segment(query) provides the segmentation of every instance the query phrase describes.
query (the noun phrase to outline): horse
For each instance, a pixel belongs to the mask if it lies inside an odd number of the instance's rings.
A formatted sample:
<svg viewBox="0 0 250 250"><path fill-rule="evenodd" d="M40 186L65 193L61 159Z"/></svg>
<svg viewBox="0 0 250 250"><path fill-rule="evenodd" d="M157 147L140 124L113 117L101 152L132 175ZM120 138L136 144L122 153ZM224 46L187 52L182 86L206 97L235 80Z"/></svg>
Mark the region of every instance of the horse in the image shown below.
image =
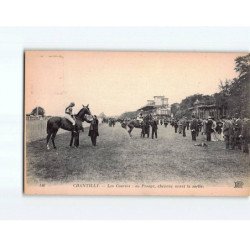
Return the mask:
<svg viewBox="0 0 250 250"><path fill-rule="evenodd" d="M142 129L141 133L141 137L145 138L145 134L147 134L148 139L149 138L150 122L149 117L145 117L144 119L143 117L143 121L141 124L138 120L134 119L130 121L126 122L124 120L121 124L122 127L126 129L127 127L129 128L128 132L130 137L132 137L131 133L134 128L138 128Z"/></svg>
<svg viewBox="0 0 250 250"><path fill-rule="evenodd" d="M76 133L73 132L73 124L68 120L64 117L57 117L59 116L51 117L47 122L47 147L48 151L50 149L49 145L50 137L52 142L54 149L56 149L55 142L55 138L57 133L60 128L69 131L71 131L71 136L70 145L71 147L74 140L74 143L75 147L79 147L79 131L82 130L83 132L82 122L86 121L86 122L90 123L90 122L87 117L92 114L91 113L89 107L89 105L86 106L82 105L84 107L73 117L75 117L76 125L75 127Z"/></svg>

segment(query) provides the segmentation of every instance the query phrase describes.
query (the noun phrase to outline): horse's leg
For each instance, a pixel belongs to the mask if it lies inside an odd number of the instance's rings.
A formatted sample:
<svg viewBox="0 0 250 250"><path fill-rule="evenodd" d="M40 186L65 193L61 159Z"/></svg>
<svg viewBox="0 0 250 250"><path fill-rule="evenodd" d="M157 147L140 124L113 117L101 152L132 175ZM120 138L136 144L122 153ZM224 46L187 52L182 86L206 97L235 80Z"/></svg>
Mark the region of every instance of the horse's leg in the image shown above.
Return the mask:
<svg viewBox="0 0 250 250"><path fill-rule="evenodd" d="M141 134L141 138L144 138L145 134L144 126L143 128L142 126Z"/></svg>
<svg viewBox="0 0 250 250"><path fill-rule="evenodd" d="M130 127L128 132L130 137L132 137L131 133L133 129L133 127Z"/></svg>
<svg viewBox="0 0 250 250"><path fill-rule="evenodd" d="M98 135L94 135L94 146L96 146L97 136Z"/></svg>
<svg viewBox="0 0 250 250"><path fill-rule="evenodd" d="M47 144L46 144L48 151L50 149L49 145L49 141L52 133L50 131L47 136Z"/></svg>
<svg viewBox="0 0 250 250"><path fill-rule="evenodd" d="M75 136L74 141L74 145L75 147L79 147L79 133L77 130L77 134Z"/></svg>
<svg viewBox="0 0 250 250"><path fill-rule="evenodd" d="M56 149L55 142L55 138L58 130L57 130L52 133L52 137L51 138L54 149Z"/></svg>
<svg viewBox="0 0 250 250"><path fill-rule="evenodd" d="M73 142L74 138L74 134L72 130L71 134L70 147L72 147Z"/></svg>
<svg viewBox="0 0 250 250"><path fill-rule="evenodd" d="M94 146L94 135L91 135L91 138L92 146Z"/></svg>

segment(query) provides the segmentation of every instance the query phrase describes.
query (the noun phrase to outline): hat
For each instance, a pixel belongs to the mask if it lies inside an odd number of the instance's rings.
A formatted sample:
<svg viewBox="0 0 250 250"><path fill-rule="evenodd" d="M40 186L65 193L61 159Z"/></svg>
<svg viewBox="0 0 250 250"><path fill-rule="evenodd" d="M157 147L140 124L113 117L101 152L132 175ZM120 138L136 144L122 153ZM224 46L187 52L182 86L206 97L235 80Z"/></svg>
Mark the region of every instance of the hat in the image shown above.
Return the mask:
<svg viewBox="0 0 250 250"><path fill-rule="evenodd" d="M208 116L208 119L212 119L212 117L210 116Z"/></svg>
<svg viewBox="0 0 250 250"><path fill-rule="evenodd" d="M71 101L70 106L75 106L75 104L76 103L72 102Z"/></svg>

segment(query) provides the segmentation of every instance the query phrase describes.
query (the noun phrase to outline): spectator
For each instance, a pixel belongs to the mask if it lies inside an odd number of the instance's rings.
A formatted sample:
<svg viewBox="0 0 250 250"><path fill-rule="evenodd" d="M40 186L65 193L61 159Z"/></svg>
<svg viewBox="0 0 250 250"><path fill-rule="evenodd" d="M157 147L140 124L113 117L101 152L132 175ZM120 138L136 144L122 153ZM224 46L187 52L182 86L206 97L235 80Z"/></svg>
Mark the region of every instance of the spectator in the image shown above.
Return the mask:
<svg viewBox="0 0 250 250"><path fill-rule="evenodd" d="M99 137L98 124L99 122L96 116L97 115L94 115L89 128L89 132L88 136L92 137L91 138L92 144L94 146L96 146L96 140L98 135Z"/></svg>

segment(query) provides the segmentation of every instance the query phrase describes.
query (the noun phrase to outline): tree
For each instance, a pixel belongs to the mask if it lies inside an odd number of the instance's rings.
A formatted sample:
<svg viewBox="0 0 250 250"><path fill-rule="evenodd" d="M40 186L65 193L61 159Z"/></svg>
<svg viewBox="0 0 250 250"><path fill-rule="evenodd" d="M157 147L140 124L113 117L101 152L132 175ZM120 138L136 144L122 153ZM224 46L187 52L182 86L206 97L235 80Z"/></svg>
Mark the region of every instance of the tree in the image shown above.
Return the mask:
<svg viewBox="0 0 250 250"><path fill-rule="evenodd" d="M227 110L227 112L230 116L234 116L237 114L243 117L250 117L250 53L245 56L237 57L235 60L235 70L239 76L231 80L227 80L224 82L221 81L219 86L220 90L219 92L213 95L209 95L195 94L187 97L181 101L179 108L175 113L176 118L180 118L183 116L190 116L190 108L194 107L196 101L200 102L200 106L201 104L208 105L215 104L218 109ZM171 113L172 111L172 105L171 107Z"/></svg>
<svg viewBox="0 0 250 250"><path fill-rule="evenodd" d="M103 119L107 117L106 116L103 111L102 113L100 113L98 117Z"/></svg>
<svg viewBox="0 0 250 250"><path fill-rule="evenodd" d="M172 113L174 117L179 109L180 105L179 103L178 103L173 103L170 108L171 110L171 115Z"/></svg>
<svg viewBox="0 0 250 250"><path fill-rule="evenodd" d="M44 108L37 106L39 107L35 107L30 114L36 116L37 115L44 116L45 115L45 111Z"/></svg>
<svg viewBox="0 0 250 250"><path fill-rule="evenodd" d="M235 116L237 114L243 117L250 117L250 54L235 58L235 70L239 76L230 81L225 81L225 83L221 83L220 86L221 92L217 93L216 98L217 102L223 105L227 108L228 112L231 116Z"/></svg>
<svg viewBox="0 0 250 250"><path fill-rule="evenodd" d="M215 103L215 99L213 96L209 95L198 94L194 94L194 95L189 96L182 100L179 106L179 110L177 111L175 115L178 119L184 116L189 117L191 117L192 112L191 108L193 108L195 103L198 101L200 104L201 105L210 105Z"/></svg>
<svg viewBox="0 0 250 250"><path fill-rule="evenodd" d="M125 112L119 116L119 119L131 118L130 119L136 118L139 112L140 111L128 111L130 112Z"/></svg>
<svg viewBox="0 0 250 250"><path fill-rule="evenodd" d="M235 58L235 71L239 73L239 77L235 78L231 86L231 95L235 105L234 108L236 112L242 116L246 117L250 117L250 53L245 56Z"/></svg>

